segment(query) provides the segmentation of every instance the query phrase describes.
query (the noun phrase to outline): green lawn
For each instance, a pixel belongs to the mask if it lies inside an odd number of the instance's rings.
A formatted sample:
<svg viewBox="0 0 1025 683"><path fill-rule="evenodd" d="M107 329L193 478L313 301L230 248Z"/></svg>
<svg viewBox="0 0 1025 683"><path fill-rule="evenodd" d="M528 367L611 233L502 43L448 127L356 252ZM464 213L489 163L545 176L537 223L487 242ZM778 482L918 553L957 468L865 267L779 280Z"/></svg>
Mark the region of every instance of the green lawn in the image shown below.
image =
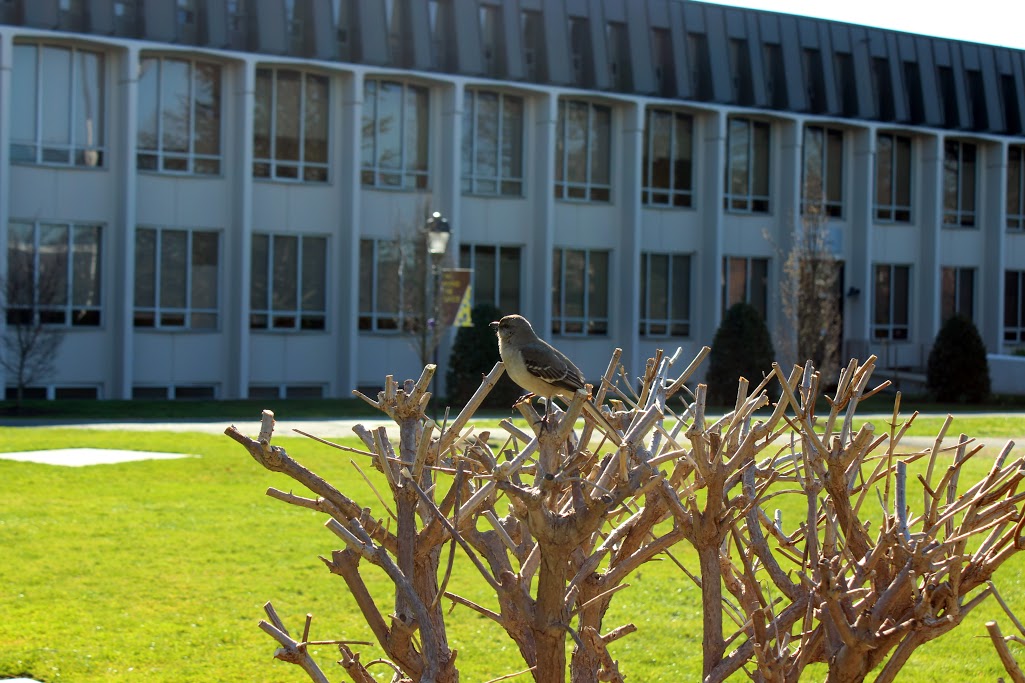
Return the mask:
<svg viewBox="0 0 1025 683"><path fill-rule="evenodd" d="M63 447L101 447L193 453L200 458L69 468L0 460L0 678L25 675L47 682L129 680L151 682L306 681L299 669L271 659L275 643L257 628L264 602L271 599L289 627L300 630L306 612L314 613L312 639L371 638L339 578L331 576L316 557L337 548L340 541L324 528L321 515L282 504L263 495L269 485L290 489L288 480L264 471L227 437L215 435L88 431L42 428L0 428L0 451ZM641 631L618 642L612 652L633 682L697 680L700 669L700 602L697 588L669 562L646 565L615 602L608 626L633 621ZM991 600L962 627L916 653L901 681L992 681L1004 673L981 624L1001 614ZM490 622L459 607L449 616L451 644L458 649L463 680L474 683L524 668L515 650ZM298 437L275 440L364 505L378 505L349 462L350 456ZM997 584L1011 605L1025 606L1025 561L1021 558L997 574ZM465 563L459 564L449 588L476 601L492 604ZM989 468L984 458L978 458L970 474L973 481ZM680 545L677 555L694 568L697 560ZM325 645L319 652L324 662L334 661L334 648ZM381 654L378 648L362 648L364 661ZM1015 646L1016 657L1025 662L1025 649ZM328 669L334 681L344 679L340 671ZM1006 634L1012 629L1005 618L999 618ZM386 583L375 587L386 598ZM1014 427L993 423L994 431Z"/></svg>

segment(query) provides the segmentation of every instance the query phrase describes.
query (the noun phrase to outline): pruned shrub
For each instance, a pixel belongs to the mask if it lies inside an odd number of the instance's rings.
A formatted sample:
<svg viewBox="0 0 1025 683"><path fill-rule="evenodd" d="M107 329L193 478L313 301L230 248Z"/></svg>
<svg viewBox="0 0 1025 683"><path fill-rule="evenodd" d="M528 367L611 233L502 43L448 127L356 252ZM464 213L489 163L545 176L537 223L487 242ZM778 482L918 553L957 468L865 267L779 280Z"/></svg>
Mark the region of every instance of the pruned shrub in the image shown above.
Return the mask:
<svg viewBox="0 0 1025 683"><path fill-rule="evenodd" d="M744 377L754 384L760 382L766 369L771 367L774 360L775 352L766 324L760 313L751 305L743 302L732 305L727 311L714 337L709 358L709 367L706 379L708 387L709 402L718 405L732 405L736 399L738 377Z"/></svg>
<svg viewBox="0 0 1025 683"><path fill-rule="evenodd" d="M927 387L937 400L943 402L958 402L979 403L989 398L991 385L985 345L974 323L966 317L957 314L945 322L940 329L929 355L927 367Z"/></svg>

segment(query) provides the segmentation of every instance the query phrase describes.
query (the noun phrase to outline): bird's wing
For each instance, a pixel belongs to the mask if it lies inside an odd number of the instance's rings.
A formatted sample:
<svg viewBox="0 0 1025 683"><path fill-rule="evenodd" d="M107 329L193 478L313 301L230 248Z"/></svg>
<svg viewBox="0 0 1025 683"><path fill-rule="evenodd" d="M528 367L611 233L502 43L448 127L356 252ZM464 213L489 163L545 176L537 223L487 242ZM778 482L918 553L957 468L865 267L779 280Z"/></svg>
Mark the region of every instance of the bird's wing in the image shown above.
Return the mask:
<svg viewBox="0 0 1025 683"><path fill-rule="evenodd" d="M580 370L561 352L540 340L536 342L522 346L522 355L525 366L531 374L544 380L553 386L574 392L580 389L584 388L585 380Z"/></svg>

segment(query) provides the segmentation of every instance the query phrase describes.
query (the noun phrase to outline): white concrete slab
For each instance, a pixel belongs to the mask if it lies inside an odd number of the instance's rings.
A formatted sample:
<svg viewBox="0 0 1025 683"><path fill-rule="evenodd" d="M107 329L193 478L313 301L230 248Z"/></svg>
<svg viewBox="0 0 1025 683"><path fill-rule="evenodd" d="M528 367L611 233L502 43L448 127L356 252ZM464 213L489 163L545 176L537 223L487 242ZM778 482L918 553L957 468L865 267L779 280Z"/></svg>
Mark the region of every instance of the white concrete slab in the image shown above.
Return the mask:
<svg viewBox="0 0 1025 683"><path fill-rule="evenodd" d="M125 462L154 459L172 459L194 457L198 456L190 454L108 449L82 448L61 449L0 453L0 459L4 459L44 464L76 467L103 464L115 464Z"/></svg>

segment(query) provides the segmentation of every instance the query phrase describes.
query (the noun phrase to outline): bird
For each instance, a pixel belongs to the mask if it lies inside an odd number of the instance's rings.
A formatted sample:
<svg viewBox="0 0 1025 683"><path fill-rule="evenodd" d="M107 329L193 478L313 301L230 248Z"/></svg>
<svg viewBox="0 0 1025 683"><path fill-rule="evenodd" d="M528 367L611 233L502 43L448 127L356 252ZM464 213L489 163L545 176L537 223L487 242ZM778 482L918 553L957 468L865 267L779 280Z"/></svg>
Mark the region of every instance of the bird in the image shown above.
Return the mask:
<svg viewBox="0 0 1025 683"><path fill-rule="evenodd" d="M555 395L570 400L577 391L586 388L584 375L576 365L563 353L537 336L528 320L521 315L508 315L489 324L497 333L500 355L510 378L522 388L535 395L547 398L543 425L548 421L550 401ZM609 437L618 444L622 441L619 435L592 403L585 401L584 410L606 428Z"/></svg>

